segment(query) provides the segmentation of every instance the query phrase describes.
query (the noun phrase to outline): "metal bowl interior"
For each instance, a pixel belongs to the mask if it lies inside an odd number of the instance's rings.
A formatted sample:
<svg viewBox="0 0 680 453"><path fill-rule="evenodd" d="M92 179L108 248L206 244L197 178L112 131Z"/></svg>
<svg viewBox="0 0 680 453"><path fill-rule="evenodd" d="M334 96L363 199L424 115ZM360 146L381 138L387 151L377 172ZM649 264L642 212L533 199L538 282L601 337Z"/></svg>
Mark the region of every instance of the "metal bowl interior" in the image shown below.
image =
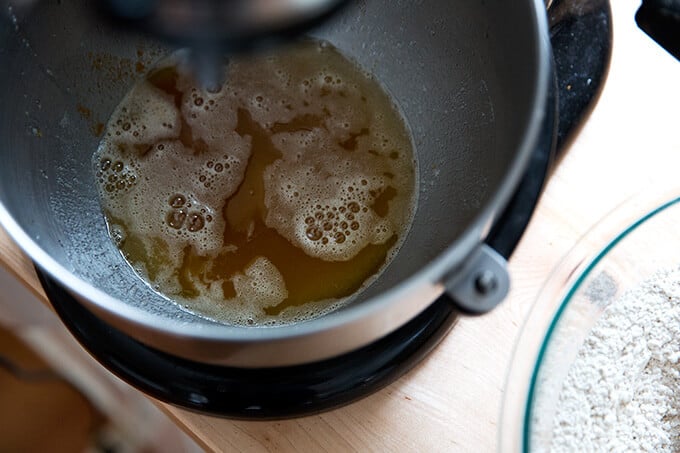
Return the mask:
<svg viewBox="0 0 680 453"><path fill-rule="evenodd" d="M102 126L142 70L171 50L148 37L136 34L116 34L92 18L87 1L47 0L26 11L17 9L4 12L0 23L0 97L4 102L0 124L0 222L33 260L91 308L129 331L131 325L143 326L159 335L227 341L253 341L297 336L344 325L371 313L389 310L398 298L403 305L398 316L385 315L376 336L393 329L429 304L443 274L456 267L485 234L492 220L509 198L536 139L544 107L550 60L544 8L540 1L428 2L357 1L311 34L326 39L375 76L391 94L412 131L419 164L419 199L415 220L400 252L380 278L347 307L321 318L294 326L260 329L227 326L193 315L151 290L129 267L109 238L99 204L91 161Z"/></svg>

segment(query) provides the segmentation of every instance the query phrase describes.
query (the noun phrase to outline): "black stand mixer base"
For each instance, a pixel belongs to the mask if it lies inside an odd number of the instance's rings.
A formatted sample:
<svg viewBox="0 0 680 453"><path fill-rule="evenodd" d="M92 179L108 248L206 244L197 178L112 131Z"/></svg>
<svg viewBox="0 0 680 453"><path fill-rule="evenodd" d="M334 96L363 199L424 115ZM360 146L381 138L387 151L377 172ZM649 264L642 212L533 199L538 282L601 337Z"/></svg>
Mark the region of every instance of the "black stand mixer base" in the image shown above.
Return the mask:
<svg viewBox="0 0 680 453"><path fill-rule="evenodd" d="M442 300L438 301L397 331L365 347L331 359L300 366L257 369L247 369L209 365L179 358L145 346L105 323L88 311L55 282L38 270L39 278L56 312L75 338L104 366L125 381L156 399L199 412L244 419L272 419L308 415L345 405L385 387L414 366L433 349L454 325L456 318L451 305Z"/></svg>

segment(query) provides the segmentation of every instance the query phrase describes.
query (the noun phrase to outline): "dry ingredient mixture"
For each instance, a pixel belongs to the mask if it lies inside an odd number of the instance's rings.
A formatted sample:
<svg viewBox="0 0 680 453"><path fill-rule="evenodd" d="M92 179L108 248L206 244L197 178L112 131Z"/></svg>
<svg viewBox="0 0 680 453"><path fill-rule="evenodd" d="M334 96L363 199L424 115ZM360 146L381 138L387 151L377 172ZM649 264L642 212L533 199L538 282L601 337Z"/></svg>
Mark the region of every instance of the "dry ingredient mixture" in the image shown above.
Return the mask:
<svg viewBox="0 0 680 453"><path fill-rule="evenodd" d="M614 451L680 452L680 268L659 273L636 288L626 293L607 308L586 339L570 369L559 397L553 429L552 452L567 452Z"/></svg>

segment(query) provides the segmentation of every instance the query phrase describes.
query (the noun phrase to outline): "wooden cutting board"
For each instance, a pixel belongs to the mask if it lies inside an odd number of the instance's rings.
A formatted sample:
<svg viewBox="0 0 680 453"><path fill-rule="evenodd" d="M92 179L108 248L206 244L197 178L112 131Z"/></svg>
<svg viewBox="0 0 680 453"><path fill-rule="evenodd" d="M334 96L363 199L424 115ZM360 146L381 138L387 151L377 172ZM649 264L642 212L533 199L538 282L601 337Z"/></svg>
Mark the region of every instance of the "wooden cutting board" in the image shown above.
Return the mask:
<svg viewBox="0 0 680 453"><path fill-rule="evenodd" d="M549 181L532 221L510 263L513 289L502 306L484 317L462 319L432 354L412 371L387 388L352 405L319 415L287 421L265 422L232 421L199 415L157 403L208 450L225 451L493 451L496 447L505 376L512 356L512 348L524 319L548 275L560 259L591 226L626 199L650 185L669 186L679 179L680 169L680 64L639 30L634 23L634 13L640 2L633 0L614 0L612 5L614 16L614 49L609 77L597 107ZM30 262L0 229L0 261L41 298L45 299Z"/></svg>

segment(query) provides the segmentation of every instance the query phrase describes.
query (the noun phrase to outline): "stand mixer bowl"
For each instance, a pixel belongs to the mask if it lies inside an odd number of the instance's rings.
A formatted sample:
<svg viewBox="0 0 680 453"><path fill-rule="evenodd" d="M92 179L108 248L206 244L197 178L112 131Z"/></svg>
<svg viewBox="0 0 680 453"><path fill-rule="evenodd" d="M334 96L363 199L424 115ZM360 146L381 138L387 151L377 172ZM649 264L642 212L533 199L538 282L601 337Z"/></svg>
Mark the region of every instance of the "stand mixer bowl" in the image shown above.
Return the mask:
<svg viewBox="0 0 680 453"><path fill-rule="evenodd" d="M399 252L381 276L355 300L335 312L307 322L272 328L250 328L225 325L192 314L155 292L136 275L110 239L98 199L92 160L106 120L137 78L157 60L174 49L143 33L122 33L100 22L86 0L45 0L28 9L9 8L0 16L0 161L0 223L36 264L97 316L141 342L168 353L201 362L243 367L282 366L323 360L371 343L410 321L444 293L455 299L467 294L486 311L492 307L475 289L475 273L490 265L499 282L504 280L503 259L482 242L517 186L537 141L546 108L551 59L543 1L432 2L425 7L418 2L370 0L353 2L309 35L330 42L380 81L401 110L411 130L420 167L419 198L413 225Z"/></svg>

